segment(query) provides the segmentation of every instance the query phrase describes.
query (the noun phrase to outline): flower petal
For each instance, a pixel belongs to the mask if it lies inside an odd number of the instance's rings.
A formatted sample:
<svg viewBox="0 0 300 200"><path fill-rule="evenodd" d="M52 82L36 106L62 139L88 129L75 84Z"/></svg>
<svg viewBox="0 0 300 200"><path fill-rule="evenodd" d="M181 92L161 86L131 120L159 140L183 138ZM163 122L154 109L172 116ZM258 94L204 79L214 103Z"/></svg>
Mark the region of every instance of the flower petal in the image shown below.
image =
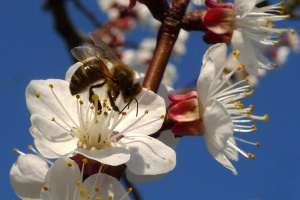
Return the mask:
<svg viewBox="0 0 300 200"><path fill-rule="evenodd" d="M67 70L65 78L65 81L70 82L71 78L77 69L83 65L81 62L77 62L74 64Z"/></svg>
<svg viewBox="0 0 300 200"><path fill-rule="evenodd" d="M129 200L129 198L120 182L115 178L103 173L98 173L100 174L95 174L90 176L85 180L81 186L82 188L86 188L88 189L87 193L89 194L93 194L96 188L100 189L97 191L96 196L101 198L102 199L110 199L109 196L112 196L112 199L116 199Z"/></svg>
<svg viewBox="0 0 300 200"><path fill-rule="evenodd" d="M135 101L131 102L129 110L125 109L126 115L122 122L118 124L114 131L125 133L136 133L140 134L149 135L154 133L161 128L166 111L165 102L163 98L151 91L143 88L143 89L140 93L136 98L138 102L138 107ZM136 114L138 108L138 117Z"/></svg>
<svg viewBox="0 0 300 200"><path fill-rule="evenodd" d="M126 148L122 147L112 147L108 148L100 150L92 149L88 150L80 148L79 148L74 151L83 155L88 158L95 160L108 165L115 166L120 165L125 163L129 160L130 156L130 153Z"/></svg>
<svg viewBox="0 0 300 200"><path fill-rule="evenodd" d="M57 160L56 161L49 170L46 176L46 180L45 185L47 185L49 189L47 191L43 190L41 192L41 196L43 200L62 199L74 199L74 195L77 194L73 191L76 191L78 186L76 183L82 180L79 167L78 166L75 162L68 158L61 158ZM72 162L72 165L68 164Z"/></svg>
<svg viewBox="0 0 300 200"><path fill-rule="evenodd" d="M209 9L205 15L203 19L203 23L207 29L217 34L225 34L232 33L233 29L234 26L233 26L235 14L233 10L234 9L219 8L215 8L213 9Z"/></svg>
<svg viewBox="0 0 300 200"><path fill-rule="evenodd" d="M209 56L208 58L202 67L202 70L198 78L197 85L197 92L199 96L198 98L200 99L199 106L201 105L202 106L207 100L207 96L210 88L212 84L215 77L215 68L216 70L215 64L211 58Z"/></svg>
<svg viewBox="0 0 300 200"><path fill-rule="evenodd" d="M61 156L66 155L71 153L77 148L78 138L75 138L71 136L68 132L59 126L54 122L39 115L35 114L31 116L32 127L30 129L31 133L36 140L37 140L45 146L51 151ZM42 148L41 150L41 154L43 152ZM36 147L39 148L39 146Z"/></svg>
<svg viewBox="0 0 300 200"><path fill-rule="evenodd" d="M247 36L241 31L239 30L234 30L231 42L233 51L234 50L238 50L241 52L239 56L236 58L243 64L245 64L245 70L246 70L248 74L250 74L254 76L257 76L258 72L258 61L256 57L255 52L251 43Z"/></svg>
<svg viewBox="0 0 300 200"><path fill-rule="evenodd" d="M40 199L40 192L45 183L45 177L47 172L49 168L47 164L44 160L37 156L32 154L27 154L25 155L20 155L16 163L12 167L10 171L10 182L14 190L19 197L23 199Z"/></svg>
<svg viewBox="0 0 300 200"><path fill-rule="evenodd" d="M207 62L208 58L211 58L215 65L216 71L219 71L225 62L226 61L227 51L227 47L225 43L219 43L210 47L205 53L203 57L202 63L204 64ZM201 68L201 72L203 70L204 66Z"/></svg>
<svg viewBox="0 0 300 200"><path fill-rule="evenodd" d="M129 170L133 173L140 175L153 175L165 173L170 171L175 168L176 162L176 156L175 151L158 140L154 138L145 135L141 136L136 134L128 134L118 142L125 145L131 153L130 160L126 164Z"/></svg>
<svg viewBox="0 0 300 200"><path fill-rule="evenodd" d="M203 131L204 127L203 124L202 119L198 119L198 120L186 122L177 122L173 125L172 130L173 133L177 136L189 136L187 135L194 136L199 136L203 135Z"/></svg>
<svg viewBox="0 0 300 200"><path fill-rule="evenodd" d="M204 136L207 147L212 156L219 162L224 166L229 169L235 174L237 174L235 169L228 159L224 156L224 149L227 148L227 141L233 134L233 125L229 114L226 109L218 100L212 100L207 103L205 111L203 116L203 120L205 127L205 131Z"/></svg>
<svg viewBox="0 0 300 200"><path fill-rule="evenodd" d="M74 122L78 124L77 117L77 98L72 96L69 90L69 83L63 80L53 79L49 79L47 80L34 80L30 82L26 89L26 100L27 106L31 114L38 114L43 116L46 118L51 119L54 117L59 122L63 124L67 123L74 126ZM53 85L53 90L48 86L51 84ZM58 99L57 100L54 94L55 93Z"/></svg>
<svg viewBox="0 0 300 200"><path fill-rule="evenodd" d="M246 0L248 1L242 0L235 0L234 3L234 11L242 18L247 15L250 11L252 11L255 6L257 2L257 0Z"/></svg>

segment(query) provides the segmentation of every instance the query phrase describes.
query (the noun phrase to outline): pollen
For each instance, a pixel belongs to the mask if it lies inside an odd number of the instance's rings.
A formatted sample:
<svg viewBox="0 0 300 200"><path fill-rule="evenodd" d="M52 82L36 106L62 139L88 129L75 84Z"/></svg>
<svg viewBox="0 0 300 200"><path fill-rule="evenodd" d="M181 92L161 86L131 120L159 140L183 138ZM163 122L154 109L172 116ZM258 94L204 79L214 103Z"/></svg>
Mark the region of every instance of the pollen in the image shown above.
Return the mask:
<svg viewBox="0 0 300 200"><path fill-rule="evenodd" d="M146 88L151 91L151 87L149 86Z"/></svg>
<svg viewBox="0 0 300 200"><path fill-rule="evenodd" d="M244 80L245 82L249 82L249 78L247 76Z"/></svg>
<svg viewBox="0 0 300 200"><path fill-rule="evenodd" d="M112 200L114 198L110 195L109 194L108 200Z"/></svg>
<svg viewBox="0 0 300 200"><path fill-rule="evenodd" d="M54 122L56 121L54 117L50 120Z"/></svg>
<svg viewBox="0 0 300 200"><path fill-rule="evenodd" d="M49 187L45 185L43 188L44 191L48 191Z"/></svg>
<svg viewBox="0 0 300 200"><path fill-rule="evenodd" d="M145 110L144 114L148 114L150 112L147 110Z"/></svg>
<svg viewBox="0 0 300 200"><path fill-rule="evenodd" d="M129 194L130 193L134 190L130 187L128 189Z"/></svg>
<svg viewBox="0 0 300 200"><path fill-rule="evenodd" d="M79 192L82 197L87 190L83 188L81 188L80 187Z"/></svg>
<svg viewBox="0 0 300 200"><path fill-rule="evenodd" d="M165 115L161 115L161 117L159 118L164 119L165 117Z"/></svg>
<svg viewBox="0 0 300 200"><path fill-rule="evenodd" d="M19 149L15 148L14 147L13 152L17 153L19 151L17 150Z"/></svg>
<svg viewBox="0 0 300 200"><path fill-rule="evenodd" d="M82 182L80 181L76 181L76 185L78 186L81 185Z"/></svg>
<svg viewBox="0 0 300 200"><path fill-rule="evenodd" d="M35 98L40 98L40 93L38 92L36 92L35 96L37 97Z"/></svg>
<svg viewBox="0 0 300 200"><path fill-rule="evenodd" d="M122 112L122 114L124 117L127 113L126 112Z"/></svg>
<svg viewBox="0 0 300 200"><path fill-rule="evenodd" d="M253 159L251 160L255 159L255 155L251 153L248 153L248 158Z"/></svg>
<svg viewBox="0 0 300 200"><path fill-rule="evenodd" d="M291 29L289 30L291 34L295 34L296 32L296 30L295 29Z"/></svg>
<svg viewBox="0 0 300 200"><path fill-rule="evenodd" d="M96 187L95 190L95 192L99 192L100 191L99 188Z"/></svg>
<svg viewBox="0 0 300 200"><path fill-rule="evenodd" d="M232 52L233 56L237 58L240 54L240 51L238 50L236 50Z"/></svg>
<svg viewBox="0 0 300 200"><path fill-rule="evenodd" d="M54 86L53 85L53 84L49 84L49 86L52 90Z"/></svg>
<svg viewBox="0 0 300 200"><path fill-rule="evenodd" d="M97 118L95 121L95 124L98 124L99 122ZM107 116L106 114L105 116Z"/></svg>
<svg viewBox="0 0 300 200"><path fill-rule="evenodd" d="M169 159L168 160L168 164L171 165L173 164L173 160Z"/></svg>
<svg viewBox="0 0 300 200"><path fill-rule="evenodd" d="M230 71L226 68L224 68L223 71L224 74L228 74L229 72Z"/></svg>
<svg viewBox="0 0 300 200"><path fill-rule="evenodd" d="M73 164L70 160L67 164L68 167L72 167L73 165Z"/></svg>
<svg viewBox="0 0 300 200"><path fill-rule="evenodd" d="M282 32L278 34L278 37L283 37L284 36L283 32Z"/></svg>
<svg viewBox="0 0 300 200"><path fill-rule="evenodd" d="M28 147L29 150L32 150L33 148L32 144L31 146L30 144Z"/></svg>
<svg viewBox="0 0 300 200"><path fill-rule="evenodd" d="M251 125L251 129L252 131L256 131L257 129L258 128L254 125Z"/></svg>
<svg viewBox="0 0 300 200"><path fill-rule="evenodd" d="M79 101L80 105L83 105L85 103L81 100Z"/></svg>
<svg viewBox="0 0 300 200"><path fill-rule="evenodd" d="M85 164L89 161L85 158L82 159L83 164Z"/></svg>
<svg viewBox="0 0 300 200"><path fill-rule="evenodd" d="M256 146L259 147L261 146L260 142L256 142Z"/></svg>
<svg viewBox="0 0 300 200"><path fill-rule="evenodd" d="M80 95L76 95L76 99L80 99Z"/></svg>
<svg viewBox="0 0 300 200"><path fill-rule="evenodd" d="M99 96L95 94L92 95L92 100L94 101L98 101L99 100Z"/></svg>
<svg viewBox="0 0 300 200"><path fill-rule="evenodd" d="M254 105L250 105L249 108L252 112L256 107Z"/></svg>
<svg viewBox="0 0 300 200"><path fill-rule="evenodd" d="M269 119L269 115L267 114L265 114L263 118L264 118L264 120L268 121Z"/></svg>
<svg viewBox="0 0 300 200"><path fill-rule="evenodd" d="M105 115L103 116L108 116L108 112L105 111L103 114Z"/></svg>

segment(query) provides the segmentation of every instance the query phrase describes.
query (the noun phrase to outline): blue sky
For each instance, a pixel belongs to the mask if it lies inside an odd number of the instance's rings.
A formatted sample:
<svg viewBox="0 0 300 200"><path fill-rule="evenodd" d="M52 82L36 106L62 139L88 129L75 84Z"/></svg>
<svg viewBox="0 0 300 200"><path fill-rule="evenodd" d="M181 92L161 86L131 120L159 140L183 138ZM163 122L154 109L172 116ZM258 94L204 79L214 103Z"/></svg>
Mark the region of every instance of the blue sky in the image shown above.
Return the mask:
<svg viewBox="0 0 300 200"><path fill-rule="evenodd" d="M266 113L270 115L270 121L256 123L258 131L253 133L241 135L241 137L248 140L262 142L260 148L242 144L240 146L247 152L253 152L256 156L256 160L251 160L240 156L240 160L234 164L239 174L235 176L212 158L206 148L202 137L189 137L181 139L176 149L177 155L177 165L175 169L158 182L138 184L139 191L145 199L247 199L251 200L274 199L300 199L300 193L300 149L299 145L300 137L299 125L300 105L299 81L300 67L299 54L291 54L286 64L280 68L268 73L255 88L255 95L248 98L245 104L253 104L257 107L255 114L262 115ZM4 160L0 163L0 171L1 199L18 199L14 193L9 183L9 169L19 156L11 150L16 147L25 152L29 152L26 147L34 142L28 131L30 126L29 113L26 107L25 98L25 89L30 80L37 79L58 78L63 79L66 71L72 63L70 51L66 47L63 41L54 29L52 15L42 9L43 1L21 1L11 0L4 2L0 9L1 60L0 86L1 108L0 117L1 121L0 138L2 144L0 154ZM202 33L192 33L187 43L187 54L185 58L175 61L181 79L175 85L179 87L189 82L199 71L202 56L207 47L202 41ZM92 25L74 10L72 17L80 28L87 33L93 31ZM290 22L286 21L282 25L300 30L300 25L299 21ZM90 6L94 13L98 12L96 4L92 0ZM130 36L140 38L140 34Z"/></svg>

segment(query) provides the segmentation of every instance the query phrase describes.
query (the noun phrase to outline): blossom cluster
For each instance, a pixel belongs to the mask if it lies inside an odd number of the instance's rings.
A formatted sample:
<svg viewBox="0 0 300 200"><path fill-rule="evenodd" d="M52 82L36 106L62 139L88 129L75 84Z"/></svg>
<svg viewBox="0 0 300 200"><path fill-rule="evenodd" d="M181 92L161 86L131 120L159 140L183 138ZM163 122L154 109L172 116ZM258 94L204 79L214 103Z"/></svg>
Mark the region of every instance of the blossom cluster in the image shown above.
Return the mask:
<svg viewBox="0 0 300 200"><path fill-rule="evenodd" d="M255 155L242 150L237 144L240 142L259 147L260 143L241 139L242 134L256 131L255 121L259 120L268 121L268 114L258 115L253 114L255 105L244 106L243 99L254 94L253 87L262 74L277 67L276 58L270 57L271 48L283 47L278 39L282 37L290 38L296 35L295 30L288 28L275 28L273 22L287 19L289 16L283 13L283 3L260 7L256 6L261 0L236 0L232 3L219 3L210 0L202 1L193 1L194 4L206 4L207 10L194 10L190 7L179 23L174 23L180 31L168 24L175 10L185 6L175 0L171 6L167 1L160 1L161 8L153 6L158 0L144 0L112 1L98 0L101 9L107 13L108 21L89 35L93 44L72 48L72 53L78 61L67 70L65 79L32 80L26 88L25 96L31 123L30 131L36 148L29 146L35 154L26 154L16 149L20 155L17 161L11 168L10 175L11 184L17 195L23 199L112 199L123 200L128 199L132 188L125 189L119 180L124 177L133 182L158 180L176 167L175 147L179 138L186 136L203 136L209 153L221 164L237 176L237 171L230 160L237 161L240 154L247 158L254 159ZM166 44L171 47L173 56L183 57L186 51L185 44L188 37L188 31L204 31L204 42L212 45L203 56L200 71L195 89L184 93L176 93L172 87L177 77L176 67L169 62L169 56L156 56L165 52L157 52L158 46ZM125 49L125 34L136 27L136 23L152 27L155 31L159 30L157 39L145 38L137 48ZM157 57L162 60L166 57L168 62L162 62L162 80L154 76L149 82L159 82L159 89L154 91L144 83L148 80L153 63L159 63ZM291 46L296 50L299 46L295 39L286 39L285 46ZM169 30L175 30L167 42L162 40ZM229 54L228 46L232 46Z"/></svg>

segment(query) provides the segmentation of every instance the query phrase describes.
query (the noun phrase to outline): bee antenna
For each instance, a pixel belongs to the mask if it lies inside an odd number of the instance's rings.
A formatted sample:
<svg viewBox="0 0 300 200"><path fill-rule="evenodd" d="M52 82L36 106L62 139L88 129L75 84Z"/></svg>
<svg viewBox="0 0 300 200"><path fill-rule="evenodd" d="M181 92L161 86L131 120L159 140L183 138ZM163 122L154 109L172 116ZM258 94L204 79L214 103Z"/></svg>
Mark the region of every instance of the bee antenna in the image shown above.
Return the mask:
<svg viewBox="0 0 300 200"><path fill-rule="evenodd" d="M119 115L120 114L124 111L126 107L129 107L129 105L131 102L131 101L127 103L121 111L119 111ZM138 102L136 98L133 99L135 100L137 104L137 107L136 118L138 114Z"/></svg>

